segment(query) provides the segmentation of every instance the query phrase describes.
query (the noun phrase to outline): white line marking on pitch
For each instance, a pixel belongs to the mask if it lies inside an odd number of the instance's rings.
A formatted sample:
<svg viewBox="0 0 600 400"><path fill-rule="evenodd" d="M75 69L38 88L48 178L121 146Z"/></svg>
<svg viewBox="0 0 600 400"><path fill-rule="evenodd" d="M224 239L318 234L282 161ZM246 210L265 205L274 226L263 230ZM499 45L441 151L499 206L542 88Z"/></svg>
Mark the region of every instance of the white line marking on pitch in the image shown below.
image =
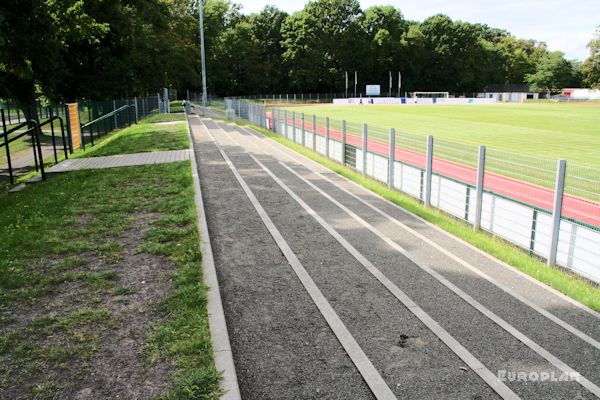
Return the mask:
<svg viewBox="0 0 600 400"><path fill-rule="evenodd" d="M541 356L563 372L573 375L577 374L579 378L577 382L598 397L600 397L600 388L528 337L466 293L437 272L419 261L401 246L374 227L345 206L334 199L328 194L304 178L291 168L281 161L278 161L281 165L337 206L362 225L416 265L432 276L449 289L478 311L484 315L535 352Z"/></svg>
<svg viewBox="0 0 600 400"><path fill-rule="evenodd" d="M396 399L395 395L387 385L381 376L326 299L298 259L254 195L229 158L222 149L208 129L203 125L206 130L252 204L294 271L317 307L348 354L377 399Z"/></svg>
<svg viewBox="0 0 600 400"><path fill-rule="evenodd" d="M367 195L375 197L383 201L416 219L449 238L465 246L508 270L528 280L541 288L550 292L565 301L593 316L600 319L600 313L573 299L555 289L520 271L469 243L442 229L417 215L410 213L398 205L383 197L366 189L357 183L347 179L345 181L356 187ZM270 141L264 141L267 145L296 160L300 158L323 169L327 169L311 159L288 148L281 145L277 146L273 145ZM248 128L240 127L245 131L251 135L269 139L260 133ZM323 174L310 168L303 164L308 169L317 174L324 176ZM330 182L341 189L346 190L329 179L325 177Z"/></svg>

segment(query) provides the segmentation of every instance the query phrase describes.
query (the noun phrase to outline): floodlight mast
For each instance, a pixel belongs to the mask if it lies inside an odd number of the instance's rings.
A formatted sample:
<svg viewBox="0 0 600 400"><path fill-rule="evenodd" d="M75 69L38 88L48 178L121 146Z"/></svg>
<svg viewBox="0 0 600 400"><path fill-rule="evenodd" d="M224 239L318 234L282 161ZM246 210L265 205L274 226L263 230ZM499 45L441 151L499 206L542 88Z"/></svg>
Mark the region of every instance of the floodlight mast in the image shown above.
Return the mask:
<svg viewBox="0 0 600 400"><path fill-rule="evenodd" d="M207 99L206 73L205 58L204 34L203 23L203 0L198 0L199 14L200 43L201 55L202 84L202 99L203 113L206 113Z"/></svg>

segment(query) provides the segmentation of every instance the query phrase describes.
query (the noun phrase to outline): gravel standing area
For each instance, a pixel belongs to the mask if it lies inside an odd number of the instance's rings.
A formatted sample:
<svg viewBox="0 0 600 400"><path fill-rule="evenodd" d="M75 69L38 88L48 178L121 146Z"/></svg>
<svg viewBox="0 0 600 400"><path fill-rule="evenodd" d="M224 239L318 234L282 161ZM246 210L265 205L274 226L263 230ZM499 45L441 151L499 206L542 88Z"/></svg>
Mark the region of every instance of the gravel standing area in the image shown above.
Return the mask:
<svg viewBox="0 0 600 400"><path fill-rule="evenodd" d="M310 215L275 182L248 154L252 154L398 287L464 346L494 374L502 370L513 372L545 372L562 375L558 368L458 296L415 263L413 257L454 284L494 314L595 384L600 383L599 351L591 342L599 338L596 317L543 287L510 271L506 267L431 227L411 215L299 156L275 151L272 146L283 147L268 139L250 134L246 129L205 120L206 124L311 276L389 386L399 398L497 398L497 394L386 289ZM342 189L379 207L394 218L446 248L542 309L554 314L590 340L583 340L500 288L391 222ZM577 382L553 382L529 380L505 382L521 398L594 398L593 394ZM408 251L409 257L402 255L285 167L281 162L365 220L381 233ZM258 231L253 231L248 247L260 245ZM232 276L223 274L222 291L227 292ZM207 152L213 153L211 139L207 138L203 145ZM313 171L323 172L335 185ZM231 174L229 181L235 187L236 181ZM205 178L204 185L217 185ZM237 366L238 376L246 374ZM198 132L199 119L193 119ZM257 213L249 206L247 213ZM207 206L210 221L211 208Z"/></svg>
<svg viewBox="0 0 600 400"><path fill-rule="evenodd" d="M360 399L372 399L371 392L318 311L269 233L210 138L200 127L198 119L191 117L190 122L195 147L200 178L215 261L240 389L243 399L297 399L301 398Z"/></svg>

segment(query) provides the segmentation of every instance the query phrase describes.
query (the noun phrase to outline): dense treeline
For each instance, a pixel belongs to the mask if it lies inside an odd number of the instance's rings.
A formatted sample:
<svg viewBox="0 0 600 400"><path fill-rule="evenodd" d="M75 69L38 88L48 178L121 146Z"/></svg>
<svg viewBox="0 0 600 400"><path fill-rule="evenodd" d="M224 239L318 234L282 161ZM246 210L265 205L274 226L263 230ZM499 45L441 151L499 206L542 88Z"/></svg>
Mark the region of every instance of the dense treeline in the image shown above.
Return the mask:
<svg viewBox="0 0 600 400"><path fill-rule="evenodd" d="M387 92L389 70L393 73L395 90L398 70L402 72L402 91L426 90L460 92L478 91L490 84L530 84L535 91L581 85L596 86L600 84L600 35L590 41L591 56L582 64L567 60L562 53L549 51L543 42L516 38L504 30L453 20L444 15L435 15L421 22L406 20L400 10L391 6L377 6L361 10L358 0L317 0L307 3L303 10L290 15L270 5L258 13L244 16L239 5L223 0L207 0L204 5L206 46L209 92L214 95L307 92L344 92L345 86L344 73L348 70L351 92L354 84L354 71L358 71L360 88L367 83L381 83L383 92ZM4 0L0 6L0 97L11 97L25 105L39 94L57 102L79 98L98 99L152 93L162 87L197 90L200 86L200 74L197 9L194 0Z"/></svg>

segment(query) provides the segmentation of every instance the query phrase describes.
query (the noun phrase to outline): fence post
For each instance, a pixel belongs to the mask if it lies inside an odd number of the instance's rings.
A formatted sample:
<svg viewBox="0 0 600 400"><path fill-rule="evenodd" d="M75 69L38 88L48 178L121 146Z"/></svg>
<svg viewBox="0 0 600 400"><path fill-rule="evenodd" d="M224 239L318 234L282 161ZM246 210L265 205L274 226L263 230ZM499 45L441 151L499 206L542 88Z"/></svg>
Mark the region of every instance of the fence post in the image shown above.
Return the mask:
<svg viewBox="0 0 600 400"><path fill-rule="evenodd" d="M138 105L138 101L137 97L134 98L135 110L135 123L137 124L139 122Z"/></svg>
<svg viewBox="0 0 600 400"><path fill-rule="evenodd" d="M284 133L279 131L281 131L281 109L277 109L277 133L279 133L281 135Z"/></svg>
<svg viewBox="0 0 600 400"><path fill-rule="evenodd" d="M326 157L329 158L329 145L330 137L329 126L330 122L329 121L329 117L326 117L325 120L325 144L326 150L325 148Z"/></svg>
<svg viewBox="0 0 600 400"><path fill-rule="evenodd" d="M312 147L313 151L316 151L316 137L317 133L316 124L316 118L315 114L313 114L312 119L312 128L313 132L312 141Z"/></svg>
<svg viewBox="0 0 600 400"><path fill-rule="evenodd" d="M431 206L431 196L432 174L433 148L433 136L430 134L427 138L427 152L426 167L425 174L426 172L425 181L425 191L424 200L426 206Z"/></svg>
<svg viewBox="0 0 600 400"><path fill-rule="evenodd" d="M2 122L3 133L4 139L4 143L6 155L9 174L11 184L14 184L14 180L12 168L8 138L6 126L6 123L4 109L0 109L1 116Z"/></svg>
<svg viewBox="0 0 600 400"><path fill-rule="evenodd" d="M362 174L366 176L367 170L367 136L368 128L366 123L363 124L362 137Z"/></svg>
<svg viewBox="0 0 600 400"><path fill-rule="evenodd" d="M485 168L486 146L479 146L478 161L477 171L476 192L475 214L474 225L474 229L478 230L481 226L481 222L483 201L483 194L484 178Z"/></svg>
<svg viewBox="0 0 600 400"><path fill-rule="evenodd" d="M276 108L272 107L271 118L271 129L273 132L277 132L276 124L275 119L275 109Z"/></svg>
<svg viewBox="0 0 600 400"><path fill-rule="evenodd" d="M296 120L295 111L293 111L292 114L292 122L293 126L292 129L292 133L293 137L292 138L295 143L296 141Z"/></svg>
<svg viewBox="0 0 600 400"><path fill-rule="evenodd" d="M390 128L389 137L389 145L388 168L388 184L389 188L394 188L394 179L395 157L395 128Z"/></svg>
<svg viewBox="0 0 600 400"><path fill-rule="evenodd" d="M344 120L342 120L342 150L341 154L342 158L342 164L345 165L346 153L346 121Z"/></svg>
<svg viewBox="0 0 600 400"><path fill-rule="evenodd" d="M552 233L551 238L550 251L547 264L550 266L556 264L560 227L565 179L566 165L566 160L558 160L557 165L555 189L553 206L552 223Z"/></svg>
<svg viewBox="0 0 600 400"><path fill-rule="evenodd" d="M117 113L114 114L114 119L115 129L116 129L118 125L117 124ZM117 101L113 100L113 111L116 111L117 107L116 106L116 102Z"/></svg>
<svg viewBox="0 0 600 400"><path fill-rule="evenodd" d="M305 146L305 117L304 113L301 113L301 140L302 146Z"/></svg>
<svg viewBox="0 0 600 400"><path fill-rule="evenodd" d="M285 137L289 139L288 134L288 123L287 110L284 110L284 117L285 121L284 126L284 131Z"/></svg>

